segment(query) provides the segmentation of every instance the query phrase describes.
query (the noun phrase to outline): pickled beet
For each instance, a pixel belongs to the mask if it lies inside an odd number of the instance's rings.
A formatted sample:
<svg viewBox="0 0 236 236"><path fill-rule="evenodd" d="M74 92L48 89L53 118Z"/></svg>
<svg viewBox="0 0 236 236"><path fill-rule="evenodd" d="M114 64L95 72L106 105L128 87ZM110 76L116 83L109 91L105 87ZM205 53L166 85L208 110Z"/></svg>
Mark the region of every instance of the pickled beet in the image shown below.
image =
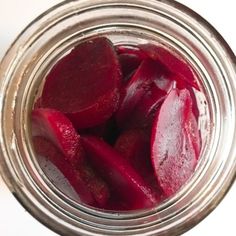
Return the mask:
<svg viewBox="0 0 236 236"><path fill-rule="evenodd" d="M43 137L39 136L34 136L33 141L36 153L39 155L44 157L50 161L53 165L57 167L64 176L69 182L79 196L82 202L90 205L96 207L104 207L107 203L110 196L110 192L108 187L106 183L98 176L86 160L84 156L80 156L80 152L75 156L73 162L69 161L57 147L51 142Z"/></svg>
<svg viewBox="0 0 236 236"><path fill-rule="evenodd" d="M131 77L134 72L138 67L141 64L142 60L142 59L137 56L138 55L123 53L125 54L120 54L118 57L121 67L123 78L123 83L126 83Z"/></svg>
<svg viewBox="0 0 236 236"><path fill-rule="evenodd" d="M100 139L92 136L88 136L82 138L85 150L91 163L103 177L110 185L115 193L129 203L129 208L134 210L135 209L140 209L154 206L157 200L155 198L149 187L142 178L128 162L114 149L106 143Z"/></svg>
<svg viewBox="0 0 236 236"><path fill-rule="evenodd" d="M98 37L89 39L80 43L70 52L59 60L47 74L42 92L35 103L32 115L32 133L36 153L49 159L62 173L78 194L82 202L91 206L115 211L144 209L154 207L164 199L173 195L186 183L195 170L200 155L202 142L198 126L201 122L196 93L201 93L197 77L189 62L184 59L174 50L160 44L122 45L114 46L110 40L104 37Z"/></svg>
<svg viewBox="0 0 236 236"><path fill-rule="evenodd" d="M69 119L62 113L56 110L50 109L39 108L32 111L32 132L33 136L41 136L48 140L50 140L54 145L58 147L67 159L72 163L77 163L78 153L83 156L83 151L80 142L80 138Z"/></svg>
<svg viewBox="0 0 236 236"><path fill-rule="evenodd" d="M134 109L142 97L150 88L153 81L159 78L163 75L163 69L159 63L150 59L145 59L140 65L128 83L128 84L123 87L121 91L121 99L120 104L118 110L116 114L116 120L119 127L122 127L122 124L127 118Z"/></svg>
<svg viewBox="0 0 236 236"><path fill-rule="evenodd" d="M121 76L120 67L117 56L111 42L107 39L102 37L94 38L79 44L67 55L62 58L52 69L48 74L44 85L40 102L41 107L56 109L66 114L73 123L76 128L88 128L105 122L114 112L117 108L119 100L119 88L121 80Z"/></svg>
<svg viewBox="0 0 236 236"><path fill-rule="evenodd" d="M82 179L79 172L74 168L72 168L70 164L65 158L61 152L55 147L53 143L43 138L44 137L35 136L34 138L33 136L33 141L36 154L44 157L52 162L60 171L66 178L78 194L82 202L89 205L94 205L95 201L91 193L87 187L85 182Z"/></svg>
<svg viewBox="0 0 236 236"><path fill-rule="evenodd" d="M150 156L150 142L149 138L144 130L135 129L133 130L128 130L122 133L117 140L115 145L115 149L122 155L122 157L126 159L130 164L142 177L145 181L151 187L153 192L155 195L158 201L161 197L161 192L155 180L154 171L151 161Z"/></svg>
<svg viewBox="0 0 236 236"><path fill-rule="evenodd" d="M180 75L185 81L198 90L199 90L199 86L195 75L191 67L187 61L185 61L175 52L172 49L171 53L170 50L164 47L159 46L151 44L143 44L139 46L142 51L146 53L147 53L148 56L154 60L158 60L160 62L165 66L172 72L177 75Z"/></svg>
<svg viewBox="0 0 236 236"><path fill-rule="evenodd" d="M193 144L199 140L193 140L192 135L188 135L192 128L192 119L195 119L192 113L192 106L191 97L187 89L181 90L176 89L171 91L163 103L156 117L153 125L151 141L151 156L157 179L162 189L166 196L170 196L178 191L186 182L193 173L197 163L197 156Z"/></svg>

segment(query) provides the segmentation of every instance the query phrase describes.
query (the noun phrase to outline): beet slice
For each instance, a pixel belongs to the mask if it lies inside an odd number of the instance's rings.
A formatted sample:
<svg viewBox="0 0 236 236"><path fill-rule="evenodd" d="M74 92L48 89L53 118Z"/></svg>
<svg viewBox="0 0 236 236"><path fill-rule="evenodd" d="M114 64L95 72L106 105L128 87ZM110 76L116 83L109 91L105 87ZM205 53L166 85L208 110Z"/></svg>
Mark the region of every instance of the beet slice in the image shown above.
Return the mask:
<svg viewBox="0 0 236 236"><path fill-rule="evenodd" d="M107 203L110 197L110 193L109 189L107 185L95 172L86 160L86 158L78 157L78 161L76 166L71 164L66 158L53 143L52 143L43 137L35 136L33 139L34 147L37 154L44 157L49 160L56 166L69 182L74 189L78 194L80 198L83 203L88 204L95 207L104 207Z"/></svg>
<svg viewBox="0 0 236 236"><path fill-rule="evenodd" d="M155 119L153 125L151 141L151 156L153 165L157 179L164 193L168 197L177 192L186 182L190 177L194 171L197 163L196 153L193 146L193 141L192 136L188 134L193 128L191 118L194 117L192 113L192 104L191 97L187 89L182 90L174 89L169 93Z"/></svg>
<svg viewBox="0 0 236 236"><path fill-rule="evenodd" d="M139 57L135 55L126 54L122 54L118 56L121 67L123 78L123 83L126 83L131 77L131 76L141 63L142 61Z"/></svg>
<svg viewBox="0 0 236 236"><path fill-rule="evenodd" d="M176 51L165 48L167 47L150 44L141 44L143 45L139 45L140 49L145 53L151 58L154 60L158 60L160 62L165 66L172 72L183 77L185 81L195 88L195 89L199 90L199 87L196 76L193 71L193 70L190 65L187 61L180 57Z"/></svg>
<svg viewBox="0 0 236 236"><path fill-rule="evenodd" d="M150 131L156 112L157 111L164 100L166 96L169 92L174 86L174 84L173 80L169 80L167 76L163 76L153 82L150 89L143 95L141 99L138 103L133 111L132 116L129 116L126 121L122 124L122 128L129 129L136 129L145 128L148 133Z"/></svg>
<svg viewBox="0 0 236 236"><path fill-rule="evenodd" d="M122 127L122 125L129 116L142 97L150 88L153 81L161 77L164 73L163 68L159 63L155 61L150 59L145 59L141 64L131 79L126 86L124 86L121 92L121 100L119 108L116 114L116 120L119 127Z"/></svg>
<svg viewBox="0 0 236 236"><path fill-rule="evenodd" d="M156 199L160 200L161 196L161 192L156 180L150 157L150 145L149 136L147 136L145 131L143 130L135 129L133 130L128 130L123 132L118 138L114 147L130 164L142 177L149 186L151 186L152 190L152 191L155 195Z"/></svg>
<svg viewBox="0 0 236 236"><path fill-rule="evenodd" d="M183 78L184 77L182 77L178 75L174 75L173 78L175 81L176 79L176 88L181 89L179 90L184 89L188 89L189 92L192 99L192 110L197 121L198 121L199 117L199 111L197 103L197 100L194 92L194 88L187 83Z"/></svg>
<svg viewBox="0 0 236 236"><path fill-rule="evenodd" d="M97 38L93 38L79 44L67 55L60 59L47 75L41 97L41 106L47 108L52 108L61 111L67 115L77 129L82 128L86 128L101 124L111 117L111 116L117 108L119 100L119 90L121 79L121 74L119 62L115 51L111 42L107 38L99 37Z"/></svg>
<svg viewBox="0 0 236 236"><path fill-rule="evenodd" d="M82 179L79 172L74 168L71 167L70 163L66 160L64 156L54 144L42 137L37 136L33 136L33 141L34 147L36 154L39 155L38 159L41 155L42 156L51 161L59 170L65 177L77 193L79 195L81 202L85 203L86 204L94 206L95 205L95 201L85 182Z"/></svg>
<svg viewBox="0 0 236 236"><path fill-rule="evenodd" d="M92 136L82 137L83 144L86 152L91 163L103 177L110 185L114 192L122 198L128 205L130 209L139 209L151 207L157 202L153 194L148 186L137 172L130 165L117 151L100 139Z"/></svg>
<svg viewBox="0 0 236 236"><path fill-rule="evenodd" d="M62 113L53 109L39 108L32 111L32 132L33 136L42 136L51 141L54 145L58 147L70 163L76 164L78 156L83 156L83 151L79 140L80 138L73 126L70 120Z"/></svg>
<svg viewBox="0 0 236 236"><path fill-rule="evenodd" d="M107 184L94 170L86 160L85 158L77 167L77 170L80 174L81 178L85 183L85 184L91 193L94 198L96 202L95 206L104 208L107 204L109 200L110 196L110 192L109 188Z"/></svg>

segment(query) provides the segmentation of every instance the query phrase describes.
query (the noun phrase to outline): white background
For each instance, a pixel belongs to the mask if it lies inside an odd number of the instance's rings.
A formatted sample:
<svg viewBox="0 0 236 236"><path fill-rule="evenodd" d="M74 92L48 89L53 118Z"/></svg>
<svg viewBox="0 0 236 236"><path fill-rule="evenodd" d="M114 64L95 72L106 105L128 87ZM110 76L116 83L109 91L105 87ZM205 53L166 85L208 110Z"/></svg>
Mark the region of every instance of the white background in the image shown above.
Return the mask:
<svg viewBox="0 0 236 236"><path fill-rule="evenodd" d="M14 39L21 30L38 15L51 6L61 1L58 0L42 0L38 1L32 0L0 0L0 60L4 53ZM14 198L0 179L0 236L54 236L55 234L39 223L24 210L21 206ZM199 0L195 1L185 0L180 0L178 1L185 4L200 14L205 18L222 34L233 50L236 54L236 29L235 24L236 22L235 1L231 0L220 1L212 0ZM185 234L185 236L216 236L220 235L229 236L235 236L236 234L235 220L236 202L236 186L235 184L231 190L222 202L213 213L212 213L204 220L194 228Z"/></svg>

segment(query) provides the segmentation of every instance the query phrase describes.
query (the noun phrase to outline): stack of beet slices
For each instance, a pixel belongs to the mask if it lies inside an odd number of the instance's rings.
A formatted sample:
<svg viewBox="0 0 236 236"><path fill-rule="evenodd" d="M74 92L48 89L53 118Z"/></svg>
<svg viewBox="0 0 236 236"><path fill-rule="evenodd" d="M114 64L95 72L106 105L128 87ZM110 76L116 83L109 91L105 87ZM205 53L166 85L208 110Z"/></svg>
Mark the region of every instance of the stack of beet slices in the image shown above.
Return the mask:
<svg viewBox="0 0 236 236"><path fill-rule="evenodd" d="M62 173L79 196L81 202L97 208L115 210L133 210L153 207L166 198L176 193L191 176L195 169L200 154L201 144L198 127L198 118L199 114L194 91L199 89L197 79L189 64L181 58L178 54L160 46L148 44L135 46L128 46L124 45L114 46L106 37L96 37L83 42L78 45L68 54L58 61L47 75L41 96L37 101L32 112L32 131L34 147L39 158L46 158Z"/></svg>

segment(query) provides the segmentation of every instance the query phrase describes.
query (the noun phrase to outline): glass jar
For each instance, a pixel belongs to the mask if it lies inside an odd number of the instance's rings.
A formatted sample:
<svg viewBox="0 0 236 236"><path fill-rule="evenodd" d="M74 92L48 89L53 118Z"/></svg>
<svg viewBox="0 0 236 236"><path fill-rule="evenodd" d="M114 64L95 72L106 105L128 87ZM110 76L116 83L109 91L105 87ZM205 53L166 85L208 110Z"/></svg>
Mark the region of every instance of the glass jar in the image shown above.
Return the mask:
<svg viewBox="0 0 236 236"><path fill-rule="evenodd" d="M1 116L0 143L1 147L0 166L1 173L10 190L28 211L41 222L56 232L63 235L178 235L186 231L195 225L214 209L224 196L235 179L236 167L236 83L235 56L221 36L207 22L194 12L182 5L170 0L105 0L82 0L78 1L66 1L50 9L29 25L16 40L8 51L1 63L0 72L0 92ZM116 213L98 211L78 203L57 189L48 179L38 164L33 150L30 133L30 115L34 101L42 86L45 75L56 62L61 57L78 42L92 36L104 35L112 40L116 44L128 44L132 45L149 42L158 42L177 50L192 66L198 74L202 89L205 95L204 99L197 97L201 114L199 125L202 134L203 146L201 153L201 159L191 180L174 196L153 209L126 213Z"/></svg>

